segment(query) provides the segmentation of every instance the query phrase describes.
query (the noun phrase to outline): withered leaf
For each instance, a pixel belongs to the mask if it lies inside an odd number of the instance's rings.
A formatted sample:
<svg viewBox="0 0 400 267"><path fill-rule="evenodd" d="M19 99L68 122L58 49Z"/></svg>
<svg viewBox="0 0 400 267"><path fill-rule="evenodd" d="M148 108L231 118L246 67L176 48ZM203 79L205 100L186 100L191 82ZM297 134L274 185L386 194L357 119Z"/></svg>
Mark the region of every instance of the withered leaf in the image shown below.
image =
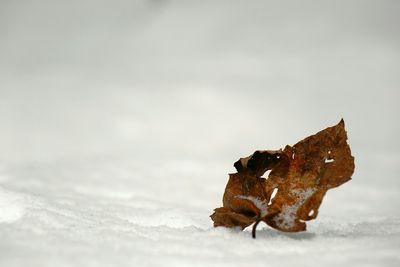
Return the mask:
<svg viewBox="0 0 400 267"><path fill-rule="evenodd" d="M343 118L337 125L330 127L304 139L293 146L287 146L282 150L271 150L257 151L248 157L239 159L234 165L238 173L231 174L223 196L223 207L215 209L211 217L214 222L214 226L237 227L245 228L254 223L253 232L254 238L256 225L261 221L278 230L288 232L306 231L306 221L317 218L318 209L327 190L338 186L350 180L354 170L354 158L351 154L347 139ZM271 169L267 179L262 176Z"/></svg>

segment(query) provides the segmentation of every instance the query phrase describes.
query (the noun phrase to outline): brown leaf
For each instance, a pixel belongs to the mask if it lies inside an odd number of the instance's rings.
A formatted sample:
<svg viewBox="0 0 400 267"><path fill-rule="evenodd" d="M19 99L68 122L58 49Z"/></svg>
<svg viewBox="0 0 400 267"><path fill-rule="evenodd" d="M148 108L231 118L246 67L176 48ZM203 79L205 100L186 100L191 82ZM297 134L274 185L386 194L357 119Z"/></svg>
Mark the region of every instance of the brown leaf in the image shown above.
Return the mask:
<svg viewBox="0 0 400 267"><path fill-rule="evenodd" d="M255 222L252 234L255 238L255 228L259 221L263 221L273 228L287 232L295 232L307 230L305 221L317 218L318 209L327 190L338 186L350 180L354 170L354 161L347 140L344 122L342 119L337 125L328 128L299 142L293 146L287 146L282 150L270 151L272 150L256 151L251 156L238 160L234 165L238 173L230 174L223 198L223 207L215 209L211 217L214 222L214 226L234 227L238 226L243 229ZM267 170L271 170L267 179L262 177Z"/></svg>

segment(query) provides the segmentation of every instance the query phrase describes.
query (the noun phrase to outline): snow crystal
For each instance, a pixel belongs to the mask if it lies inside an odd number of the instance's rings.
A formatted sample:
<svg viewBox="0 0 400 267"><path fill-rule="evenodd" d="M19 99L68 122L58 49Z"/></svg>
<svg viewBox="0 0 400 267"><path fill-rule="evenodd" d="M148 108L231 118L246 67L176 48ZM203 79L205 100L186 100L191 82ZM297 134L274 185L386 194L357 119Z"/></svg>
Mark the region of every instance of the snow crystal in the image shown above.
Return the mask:
<svg viewBox="0 0 400 267"><path fill-rule="evenodd" d="M292 205L285 205L283 206L281 211L278 215L274 217L274 221L279 227L284 229L288 229L292 228L295 224L295 222L296 214L300 206L304 204L305 202L316 190L311 188L307 188L306 190L300 189L293 189L290 193L291 195L297 199L296 203Z"/></svg>
<svg viewBox="0 0 400 267"><path fill-rule="evenodd" d="M258 198L251 196L237 195L236 198L245 199L250 201L259 209L261 217L263 217L268 214L267 207L267 203L265 200L261 200Z"/></svg>

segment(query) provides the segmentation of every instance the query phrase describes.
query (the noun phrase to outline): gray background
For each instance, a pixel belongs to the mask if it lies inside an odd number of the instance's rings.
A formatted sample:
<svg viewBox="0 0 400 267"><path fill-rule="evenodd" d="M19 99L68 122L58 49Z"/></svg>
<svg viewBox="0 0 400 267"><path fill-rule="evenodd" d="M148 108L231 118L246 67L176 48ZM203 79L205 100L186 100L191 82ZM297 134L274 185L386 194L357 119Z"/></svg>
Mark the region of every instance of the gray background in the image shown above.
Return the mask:
<svg viewBox="0 0 400 267"><path fill-rule="evenodd" d="M245 235L221 232L212 228L208 215L219 206L228 173L234 171L232 164L240 157L250 155L255 149L278 149L334 124L344 117L356 165L356 171L351 182L327 194L318 219L322 225L311 229L317 240L306 240L306 247L313 251L322 246L331 251L329 236L351 251L326 258L326 264L339 261L354 264L398 264L400 222L399 215L400 127L399 123L400 75L400 1L86 1L0 1L0 189L5 190L0 204L11 215L0 220L0 232L8 237L1 241L0 261L12 265L24 265L24 259L15 252L20 251L32 262L62 265L89 263L79 259L86 258L90 263L131 264L187 264L195 258L199 264L219 264L232 251L220 239L220 234L231 243L244 242L247 250L260 256L253 259L253 265L261 264L265 252L281 263L281 253L301 254L304 244L292 244L292 239L266 228L263 233L272 241L277 250L257 252ZM121 234L90 232L101 222L108 229L122 226L116 221L107 221L108 216L130 221L126 231L142 233L153 227L147 238L139 234L127 240L120 240ZM83 249L69 250L68 235L72 231L84 232L90 238L77 241ZM100 241L89 235L105 236L120 246L120 250L93 246ZM151 255L155 231L161 240L159 262ZM198 239L209 239L207 246L222 253L216 256L198 248ZM168 243L185 251L182 255L170 248L164 251ZM381 251L376 262L368 258L372 251ZM240 257L236 255L226 264L240 264ZM372 240L377 246L364 249L362 245ZM196 235L192 241L181 242L186 235ZM355 235L355 240L340 239L345 235ZM311 257L296 263L307 263L317 260ZM171 234L165 227L182 229ZM53 233L55 221L63 226ZM43 238L36 237L36 230L44 233ZM132 256L125 249L141 252ZM69 221L59 217L74 214ZM58 248L64 252L64 258L58 255ZM13 196L20 200L9 203ZM39 244L29 243L37 238ZM191 255L191 248L199 252ZM159 210L168 212L159 216Z"/></svg>

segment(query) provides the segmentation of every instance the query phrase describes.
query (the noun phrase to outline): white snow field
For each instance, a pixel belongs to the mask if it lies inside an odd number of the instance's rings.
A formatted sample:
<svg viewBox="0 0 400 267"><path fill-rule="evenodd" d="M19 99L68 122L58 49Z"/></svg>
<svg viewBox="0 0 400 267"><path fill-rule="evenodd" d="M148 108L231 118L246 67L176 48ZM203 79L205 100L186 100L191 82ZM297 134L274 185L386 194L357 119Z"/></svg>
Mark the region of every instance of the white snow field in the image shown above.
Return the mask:
<svg viewBox="0 0 400 267"><path fill-rule="evenodd" d="M51 266L355 266L400 266L400 107L400 39L398 30L400 6L398 1L91 1L21 1L1 0L0 5L0 267ZM248 230L213 228L209 214L222 204L222 194L234 161L259 149L279 149L338 122L343 116L357 167L352 180L326 194L317 219L309 222L307 232L289 234L280 232L260 224L255 241Z"/></svg>

